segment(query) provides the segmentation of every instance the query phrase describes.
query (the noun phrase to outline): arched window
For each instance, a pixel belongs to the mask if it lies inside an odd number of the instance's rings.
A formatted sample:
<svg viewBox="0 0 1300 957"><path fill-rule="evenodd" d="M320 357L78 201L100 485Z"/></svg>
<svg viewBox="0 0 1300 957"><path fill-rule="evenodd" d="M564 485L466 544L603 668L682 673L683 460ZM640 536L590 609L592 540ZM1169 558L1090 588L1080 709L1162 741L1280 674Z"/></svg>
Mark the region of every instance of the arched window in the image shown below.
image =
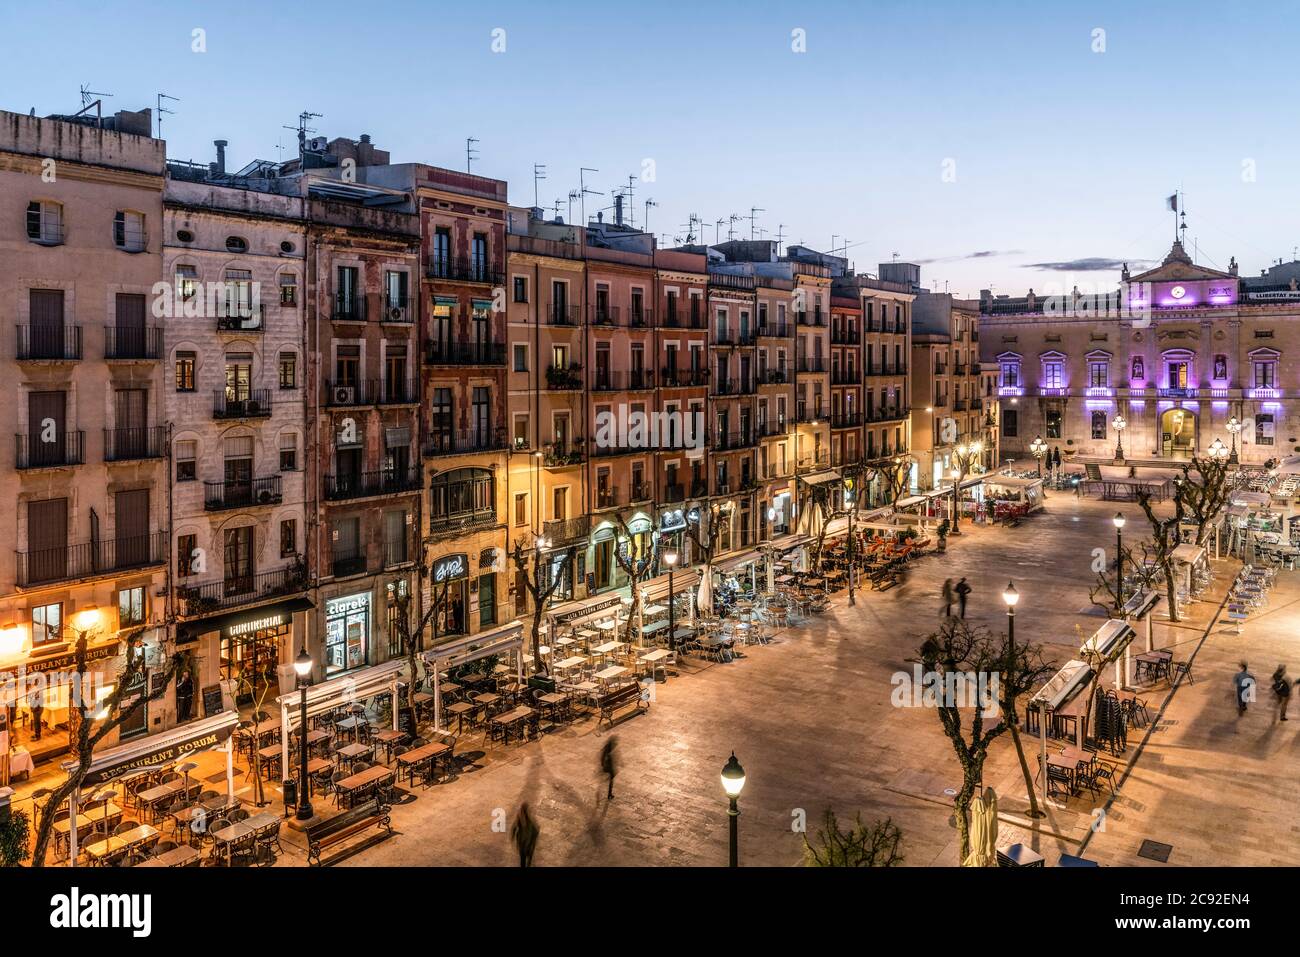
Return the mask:
<svg viewBox="0 0 1300 957"><path fill-rule="evenodd" d="M445 528L455 526L495 522L495 478L490 470L478 468L463 468L449 471L435 476L430 483L430 528Z"/></svg>

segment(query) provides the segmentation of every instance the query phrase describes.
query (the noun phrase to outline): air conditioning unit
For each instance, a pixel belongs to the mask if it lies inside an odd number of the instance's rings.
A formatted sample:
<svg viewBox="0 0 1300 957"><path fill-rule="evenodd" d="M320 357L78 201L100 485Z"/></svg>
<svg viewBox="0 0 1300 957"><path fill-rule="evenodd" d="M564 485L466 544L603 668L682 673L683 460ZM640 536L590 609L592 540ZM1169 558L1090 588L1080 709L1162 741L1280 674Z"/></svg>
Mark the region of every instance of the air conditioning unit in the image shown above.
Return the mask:
<svg viewBox="0 0 1300 957"><path fill-rule="evenodd" d="M390 321L401 321L404 317L404 309L398 306L394 306L389 308L389 317Z"/></svg>
<svg viewBox="0 0 1300 957"><path fill-rule="evenodd" d="M333 400L335 404L342 405L351 405L355 400L356 391L354 386L335 386L333 392Z"/></svg>
<svg viewBox="0 0 1300 957"><path fill-rule="evenodd" d="M259 504L267 504L271 502L273 498L273 492L269 489L260 489L258 495L258 500Z"/></svg>

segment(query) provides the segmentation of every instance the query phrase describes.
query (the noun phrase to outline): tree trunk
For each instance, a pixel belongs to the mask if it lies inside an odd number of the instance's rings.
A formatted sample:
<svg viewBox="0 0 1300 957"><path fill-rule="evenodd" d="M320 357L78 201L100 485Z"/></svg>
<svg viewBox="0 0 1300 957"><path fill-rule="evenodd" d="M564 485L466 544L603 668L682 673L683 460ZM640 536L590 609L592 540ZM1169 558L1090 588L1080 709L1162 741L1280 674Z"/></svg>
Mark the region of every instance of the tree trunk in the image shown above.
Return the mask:
<svg viewBox="0 0 1300 957"><path fill-rule="evenodd" d="M534 674L548 674L540 649L540 636L541 622L544 612L544 605L542 600L538 598L535 602L532 629L532 642Z"/></svg>
<svg viewBox="0 0 1300 957"><path fill-rule="evenodd" d="M1166 582L1168 614L1170 622L1177 622L1181 620L1179 617L1176 602L1176 583L1173 572L1171 567L1167 564L1164 570Z"/></svg>
<svg viewBox="0 0 1300 957"><path fill-rule="evenodd" d="M1011 714L1008 723L1014 746L1018 757L1026 787L1030 807L1029 812L1030 817L1039 817L1044 813L1038 806L1035 789L1030 770L1023 747L1019 732L1018 723L1014 714Z"/></svg>

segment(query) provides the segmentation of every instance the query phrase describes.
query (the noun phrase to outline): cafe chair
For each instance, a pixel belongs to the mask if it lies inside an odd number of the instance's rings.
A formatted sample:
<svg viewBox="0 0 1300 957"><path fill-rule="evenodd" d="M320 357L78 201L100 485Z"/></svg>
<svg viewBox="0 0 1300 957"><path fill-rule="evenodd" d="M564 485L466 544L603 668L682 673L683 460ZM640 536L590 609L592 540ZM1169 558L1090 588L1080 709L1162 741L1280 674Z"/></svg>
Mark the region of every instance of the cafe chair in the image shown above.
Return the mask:
<svg viewBox="0 0 1300 957"><path fill-rule="evenodd" d="M175 849L179 846L175 841L169 840L161 840L151 849L150 854L153 857L158 857L166 853Z"/></svg>
<svg viewBox="0 0 1300 957"><path fill-rule="evenodd" d="M112 828L112 836L118 836L139 827L139 822L129 819L124 819Z"/></svg>

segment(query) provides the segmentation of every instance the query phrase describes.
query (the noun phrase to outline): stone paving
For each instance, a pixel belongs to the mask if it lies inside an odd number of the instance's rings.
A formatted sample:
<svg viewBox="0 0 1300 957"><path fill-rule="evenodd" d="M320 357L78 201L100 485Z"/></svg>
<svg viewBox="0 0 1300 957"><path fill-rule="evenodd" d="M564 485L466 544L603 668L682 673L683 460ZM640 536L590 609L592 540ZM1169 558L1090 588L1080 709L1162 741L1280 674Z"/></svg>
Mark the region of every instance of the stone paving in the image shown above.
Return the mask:
<svg viewBox="0 0 1300 957"><path fill-rule="evenodd" d="M1045 510L1014 528L965 526L944 556L927 556L912 566L902 585L883 593L859 592L856 608L841 593L827 613L726 665L692 661L657 690L651 711L599 730L590 719L530 742L476 753L475 762L447 783L406 789L392 813L397 835L340 853L340 865L509 865L517 862L507 830L521 803L528 801L540 828L537 865L720 865L726 861L727 814L718 774L732 748L747 771L740 823L742 864L790 866L802 860L801 818L813 829L828 806L844 821L861 812L865 821L890 815L903 831L903 852L908 865L953 865L959 859L949 789L961 784L957 762L932 710L891 706L891 679L938 620L943 578L967 576L974 589L967 617L1000 630L1006 622L1001 592L1010 577L1018 588L1017 639L1041 642L1054 662L1076 656L1079 642L1105 619L1088 601L1093 548L1112 546L1115 505L1053 492ZM1155 644L1194 662L1195 684L1179 686L1143 746L1143 730L1132 732L1126 759L1138 758L1106 816L1106 830L1090 835L1093 812L1109 795L1054 804L1035 829L1024 818L1024 783L1008 735L993 743L984 778L1001 796L1003 839L1029 842L1054 864L1062 850L1116 865L1145 864L1135 853L1144 837L1175 845L1170 864L1294 864L1300 861L1294 788L1299 722L1272 723L1267 680L1300 623L1300 576L1286 572L1265 615L1237 630L1212 623L1236 562L1215 562L1216 589L1183 624L1156 624ZM1244 653L1261 685L1261 702L1239 722L1231 701L1231 674ZM621 760L614 802L605 801L598 770L600 749L611 734L618 736ZM284 865L304 864L301 836L286 828ZM1134 536L1145 522L1136 506L1120 505ZM1163 685L1148 696L1155 711L1170 693Z"/></svg>

